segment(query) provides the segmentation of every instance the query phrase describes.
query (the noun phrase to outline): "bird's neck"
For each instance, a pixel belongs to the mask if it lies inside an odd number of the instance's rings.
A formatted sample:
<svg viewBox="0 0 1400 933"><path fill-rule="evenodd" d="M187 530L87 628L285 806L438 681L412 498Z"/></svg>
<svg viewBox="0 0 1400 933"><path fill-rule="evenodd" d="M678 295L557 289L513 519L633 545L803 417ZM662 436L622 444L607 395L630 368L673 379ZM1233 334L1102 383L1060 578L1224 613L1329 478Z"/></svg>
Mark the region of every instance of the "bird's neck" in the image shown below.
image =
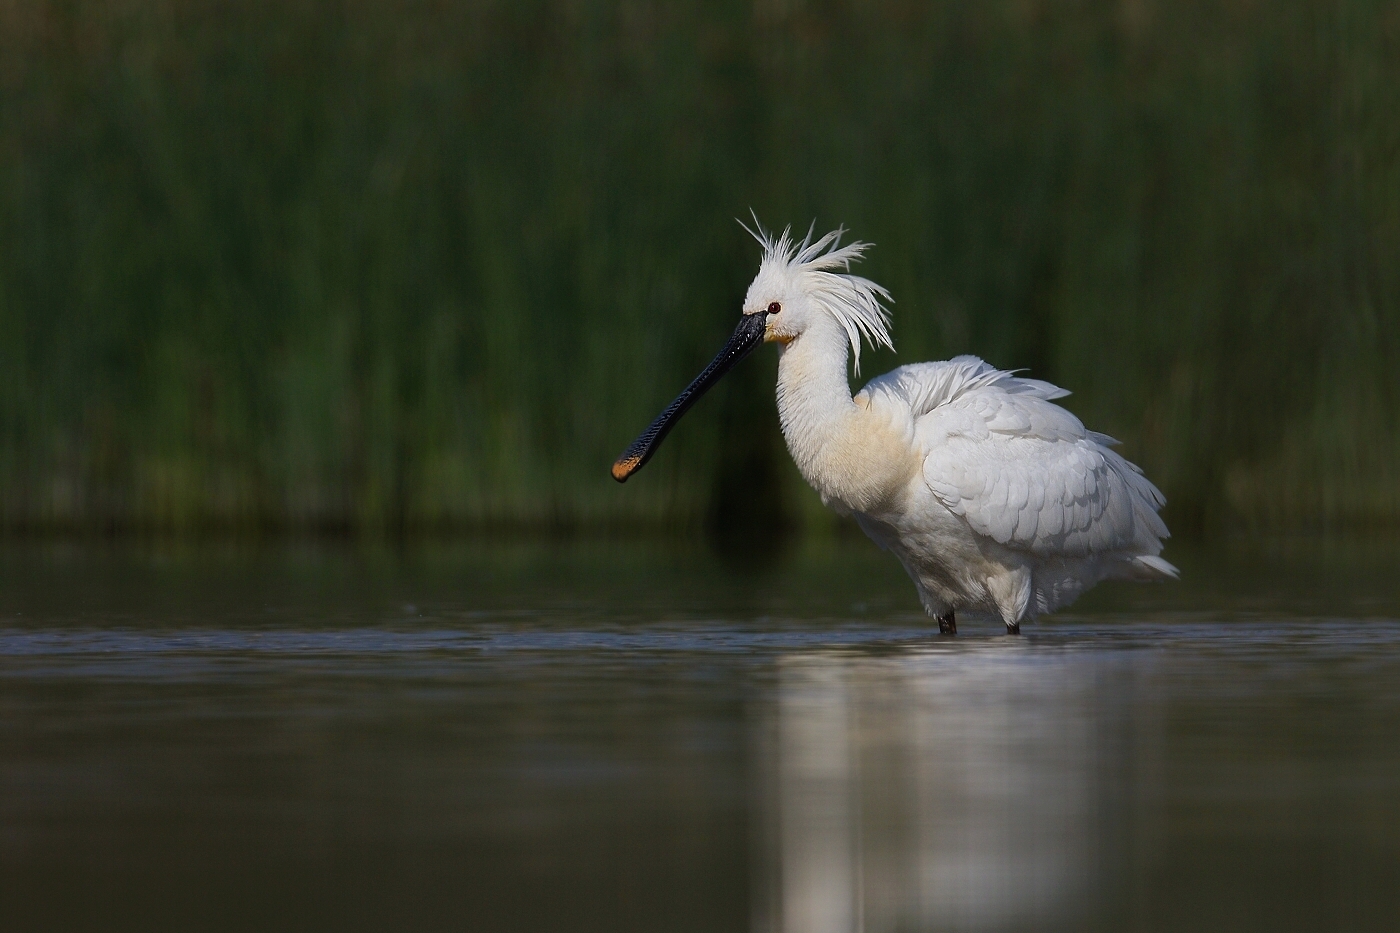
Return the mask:
<svg viewBox="0 0 1400 933"><path fill-rule="evenodd" d="M866 511L888 494L893 477L889 475L889 457L882 456L887 429L873 422L870 412L854 403L847 377L849 347L848 336L835 320L817 323L782 349L778 368L777 403L783 433L792 456L803 477L820 493L824 501L840 509Z"/></svg>
<svg viewBox="0 0 1400 933"><path fill-rule="evenodd" d="M847 378L847 368L849 349L848 338L834 321L812 326L796 339L782 347L778 366L777 403L784 434L795 457L800 448L840 427L845 417L856 410Z"/></svg>

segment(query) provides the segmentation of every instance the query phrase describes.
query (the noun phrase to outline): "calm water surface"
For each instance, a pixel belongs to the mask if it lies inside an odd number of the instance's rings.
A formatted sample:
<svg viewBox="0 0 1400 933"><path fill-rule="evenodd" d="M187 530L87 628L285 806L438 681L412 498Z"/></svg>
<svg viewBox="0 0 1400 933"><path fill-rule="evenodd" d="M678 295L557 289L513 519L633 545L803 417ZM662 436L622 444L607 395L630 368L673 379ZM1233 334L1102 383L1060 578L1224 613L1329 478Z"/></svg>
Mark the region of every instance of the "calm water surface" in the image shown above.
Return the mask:
<svg viewBox="0 0 1400 933"><path fill-rule="evenodd" d="M0 900L7 930L310 929L900 931L931 930L1395 930L1400 924L1400 549L1394 541L1302 541L1172 548L1185 576L1178 585L1102 587L1076 607L1009 638L991 621L962 620L957 640L931 633L898 566L859 540L726 564L704 549L650 543L474 544L381 551L306 545L275 548L19 545L0 547Z"/></svg>

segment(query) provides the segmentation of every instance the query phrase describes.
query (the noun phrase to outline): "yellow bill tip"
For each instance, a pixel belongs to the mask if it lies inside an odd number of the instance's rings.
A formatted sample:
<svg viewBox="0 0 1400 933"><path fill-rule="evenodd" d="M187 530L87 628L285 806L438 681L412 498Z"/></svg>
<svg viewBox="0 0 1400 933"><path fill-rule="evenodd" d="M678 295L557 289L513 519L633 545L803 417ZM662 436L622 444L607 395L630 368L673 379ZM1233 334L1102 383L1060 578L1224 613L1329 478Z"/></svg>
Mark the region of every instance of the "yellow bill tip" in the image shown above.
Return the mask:
<svg viewBox="0 0 1400 933"><path fill-rule="evenodd" d="M614 479L620 482L625 482L628 478L640 465L640 457L633 456L619 459L611 466L611 473Z"/></svg>

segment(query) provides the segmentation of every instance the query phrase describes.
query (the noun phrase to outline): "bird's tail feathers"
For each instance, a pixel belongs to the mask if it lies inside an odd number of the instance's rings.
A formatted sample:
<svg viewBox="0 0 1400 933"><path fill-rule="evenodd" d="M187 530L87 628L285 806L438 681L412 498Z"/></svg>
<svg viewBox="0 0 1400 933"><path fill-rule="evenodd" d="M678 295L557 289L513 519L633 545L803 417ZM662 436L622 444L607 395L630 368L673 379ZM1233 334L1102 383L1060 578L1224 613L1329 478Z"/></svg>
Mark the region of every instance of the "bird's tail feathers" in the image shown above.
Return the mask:
<svg viewBox="0 0 1400 933"><path fill-rule="evenodd" d="M1140 555L1133 558L1132 564L1135 578L1146 580L1179 579L1179 571L1176 567L1165 560L1154 555Z"/></svg>

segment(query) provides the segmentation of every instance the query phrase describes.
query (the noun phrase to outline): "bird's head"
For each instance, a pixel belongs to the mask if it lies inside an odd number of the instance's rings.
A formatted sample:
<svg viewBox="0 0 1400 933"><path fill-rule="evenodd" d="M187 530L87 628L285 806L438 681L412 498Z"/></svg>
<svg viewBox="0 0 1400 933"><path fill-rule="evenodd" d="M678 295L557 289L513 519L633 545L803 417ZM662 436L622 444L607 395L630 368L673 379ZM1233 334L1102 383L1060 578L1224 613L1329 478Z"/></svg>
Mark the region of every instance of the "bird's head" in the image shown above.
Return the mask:
<svg viewBox="0 0 1400 933"><path fill-rule="evenodd" d="M612 466L612 476L622 483L646 463L671 428L698 398L763 341L791 345L811 329L836 323L849 337L857 374L862 336L874 346L893 346L888 332L889 316L882 302L890 300L887 291L875 283L849 273L849 264L860 259L869 245L861 242L840 246L841 228L813 240L811 228L800 243L793 240L789 228L777 237L763 230L755 218L754 228L745 227L763 247L764 253L757 276L749 287L742 309L743 315L730 340L709 365L635 441Z"/></svg>
<svg viewBox="0 0 1400 933"><path fill-rule="evenodd" d="M862 336L874 346L892 347L888 313L883 303L891 299L887 291L878 284L849 273L850 262L859 261L870 244L857 241L841 247L842 227L813 241L811 228L801 242L794 241L788 228L775 237L756 223L753 229L745 227L765 249L758 273L749 288L743 306L743 315L764 317L764 341L787 345L815 326L835 322L846 332L858 375Z"/></svg>

